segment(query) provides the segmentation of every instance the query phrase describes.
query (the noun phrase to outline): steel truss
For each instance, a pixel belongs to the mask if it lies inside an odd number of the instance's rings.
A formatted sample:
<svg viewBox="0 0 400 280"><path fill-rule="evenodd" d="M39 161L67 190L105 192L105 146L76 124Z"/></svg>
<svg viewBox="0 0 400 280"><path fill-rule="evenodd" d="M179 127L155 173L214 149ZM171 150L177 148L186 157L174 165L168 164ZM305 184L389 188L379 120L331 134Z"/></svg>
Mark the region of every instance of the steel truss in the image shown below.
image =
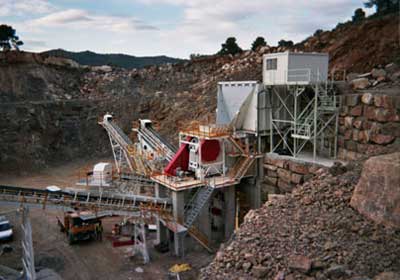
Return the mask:
<svg viewBox="0 0 400 280"><path fill-rule="evenodd" d="M337 150L338 113L339 97L336 96L333 84L327 82L325 83L311 83L307 85L289 85L280 88L273 86L269 88L273 107L270 111L270 152L276 152L284 150L289 155L296 158L300 153L304 151L307 145L312 147L312 152L314 161L318 155L331 158L336 158Z"/></svg>

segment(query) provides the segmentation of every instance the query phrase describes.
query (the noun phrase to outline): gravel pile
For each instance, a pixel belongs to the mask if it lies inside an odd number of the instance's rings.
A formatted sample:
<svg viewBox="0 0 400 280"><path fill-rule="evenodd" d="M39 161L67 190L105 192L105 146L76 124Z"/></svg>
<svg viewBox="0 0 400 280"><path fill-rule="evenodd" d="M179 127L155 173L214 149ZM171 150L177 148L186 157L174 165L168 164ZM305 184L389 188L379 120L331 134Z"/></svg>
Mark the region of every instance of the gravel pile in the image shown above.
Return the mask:
<svg viewBox="0 0 400 280"><path fill-rule="evenodd" d="M367 220L349 205L353 190L360 176L361 163L355 163L348 166L346 170L336 168L327 171L319 170L316 176L302 186L297 187L291 194L269 201L259 209L248 213L243 224L229 243L221 247L212 263L202 271L201 279L278 279L282 280L297 279L365 279L400 279L398 274L392 273L386 273L383 277L391 274L392 278L382 278L381 272L400 272L400 232L377 225Z"/></svg>

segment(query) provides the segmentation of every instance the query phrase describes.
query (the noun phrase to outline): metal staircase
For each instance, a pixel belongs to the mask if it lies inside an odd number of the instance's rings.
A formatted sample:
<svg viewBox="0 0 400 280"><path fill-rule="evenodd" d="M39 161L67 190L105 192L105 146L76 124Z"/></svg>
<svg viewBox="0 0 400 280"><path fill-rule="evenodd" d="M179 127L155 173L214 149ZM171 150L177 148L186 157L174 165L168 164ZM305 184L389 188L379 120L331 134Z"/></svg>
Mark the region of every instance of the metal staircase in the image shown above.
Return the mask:
<svg viewBox="0 0 400 280"><path fill-rule="evenodd" d="M199 229L193 226L190 228L189 228L187 232L189 233L189 235L199 242L201 245L211 253L215 252L214 251L211 247L207 238Z"/></svg>
<svg viewBox="0 0 400 280"><path fill-rule="evenodd" d="M338 105L338 100L335 95L322 94L318 96L318 105L316 115L315 114L313 105L313 101L308 104L312 106L307 106L300 115L298 119L293 124L291 128L292 132L291 136L298 139L309 140L313 138L316 132L314 130L314 118L317 117L317 132L324 126L325 122L323 121L324 115L329 115L333 114L337 111Z"/></svg>
<svg viewBox="0 0 400 280"><path fill-rule="evenodd" d="M184 226L189 229L191 228L194 222L207 202L211 196L214 190L214 186L207 184L206 186L202 187L200 187L189 203L185 206L184 213Z"/></svg>
<svg viewBox="0 0 400 280"><path fill-rule="evenodd" d="M237 162L228 173L228 177L229 177L236 181L240 181L241 178L245 176L247 171L255 160L255 157L248 155L250 156L244 157L243 157L239 160Z"/></svg>
<svg viewBox="0 0 400 280"><path fill-rule="evenodd" d="M232 137L232 135L229 135L228 140L229 138L229 140L233 145L236 149L240 151L241 155L245 155L246 153L246 149L240 141Z"/></svg>
<svg viewBox="0 0 400 280"><path fill-rule="evenodd" d="M312 129L312 127L314 123L314 111L313 106L307 106L304 111L300 114L299 118L293 123L292 128L292 132L291 136L294 138L303 139L307 140L311 139ZM308 103L312 105L312 102Z"/></svg>
<svg viewBox="0 0 400 280"><path fill-rule="evenodd" d="M184 221L181 221L183 225L187 230L185 233L186 235L187 233L200 243L202 246L210 252L213 252L213 250L210 246L209 242L207 238L200 230L193 226L194 222L201 212L205 205L212 195L215 187L210 184L208 184L203 187L200 187L194 195L189 203L185 206L184 213Z"/></svg>

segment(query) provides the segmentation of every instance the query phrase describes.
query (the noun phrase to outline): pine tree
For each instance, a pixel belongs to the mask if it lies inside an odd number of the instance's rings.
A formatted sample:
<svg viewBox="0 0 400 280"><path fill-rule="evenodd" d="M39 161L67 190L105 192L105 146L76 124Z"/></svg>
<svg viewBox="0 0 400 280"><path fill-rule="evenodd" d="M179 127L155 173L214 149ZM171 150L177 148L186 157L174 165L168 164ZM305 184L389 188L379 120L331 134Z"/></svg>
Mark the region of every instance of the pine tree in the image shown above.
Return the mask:
<svg viewBox="0 0 400 280"><path fill-rule="evenodd" d="M262 37L257 37L253 43L252 42L252 47L250 48L254 51L255 51L260 47L266 46L267 44L264 38Z"/></svg>
<svg viewBox="0 0 400 280"><path fill-rule="evenodd" d="M19 40L19 36L16 36L16 31L10 26L3 24L1 25L0 26L0 49L4 51L8 51L12 48L19 50L19 46L23 45L23 42Z"/></svg>
<svg viewBox="0 0 400 280"><path fill-rule="evenodd" d="M222 47L218 54L222 55L226 55L229 54L234 55L243 51L238 45L236 42L236 38L234 37L230 37L228 38L227 38L226 42L221 45Z"/></svg>

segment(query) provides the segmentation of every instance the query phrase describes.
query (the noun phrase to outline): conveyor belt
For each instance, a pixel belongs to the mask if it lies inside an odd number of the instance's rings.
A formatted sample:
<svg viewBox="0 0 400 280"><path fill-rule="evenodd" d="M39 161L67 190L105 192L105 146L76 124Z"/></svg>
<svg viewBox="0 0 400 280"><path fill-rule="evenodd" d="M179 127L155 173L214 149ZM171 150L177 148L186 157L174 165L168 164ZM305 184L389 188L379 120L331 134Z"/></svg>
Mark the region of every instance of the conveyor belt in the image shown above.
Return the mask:
<svg viewBox="0 0 400 280"><path fill-rule="evenodd" d="M129 137L123 132L121 128L111 121L106 124L112 125L110 126L115 130L114 134L118 134L123 141L124 142L119 144L122 144L124 146L132 145L133 144Z"/></svg>
<svg viewBox="0 0 400 280"><path fill-rule="evenodd" d="M153 129L151 127L147 127L145 128L141 128L137 131L144 139L152 148L152 149L157 151L158 150L163 151L168 161L172 159L176 152L176 148L167 141Z"/></svg>
<svg viewBox="0 0 400 280"><path fill-rule="evenodd" d="M176 153L177 149L176 147L169 142L156 131L151 127L147 127L147 131L148 129L155 137L159 139L160 142L164 144L164 145L168 147L168 148L172 153Z"/></svg>
<svg viewBox="0 0 400 280"><path fill-rule="evenodd" d="M137 195L129 195L110 193L105 192L101 193L97 192L79 190L75 191L65 190L54 192L33 188L10 186L0 185L0 200L4 201L21 203L51 205L71 207L76 207L83 206L89 208L91 207L100 210L120 211L131 212L143 210L146 211L163 211L170 212L171 208L171 200L168 198L159 198Z"/></svg>

